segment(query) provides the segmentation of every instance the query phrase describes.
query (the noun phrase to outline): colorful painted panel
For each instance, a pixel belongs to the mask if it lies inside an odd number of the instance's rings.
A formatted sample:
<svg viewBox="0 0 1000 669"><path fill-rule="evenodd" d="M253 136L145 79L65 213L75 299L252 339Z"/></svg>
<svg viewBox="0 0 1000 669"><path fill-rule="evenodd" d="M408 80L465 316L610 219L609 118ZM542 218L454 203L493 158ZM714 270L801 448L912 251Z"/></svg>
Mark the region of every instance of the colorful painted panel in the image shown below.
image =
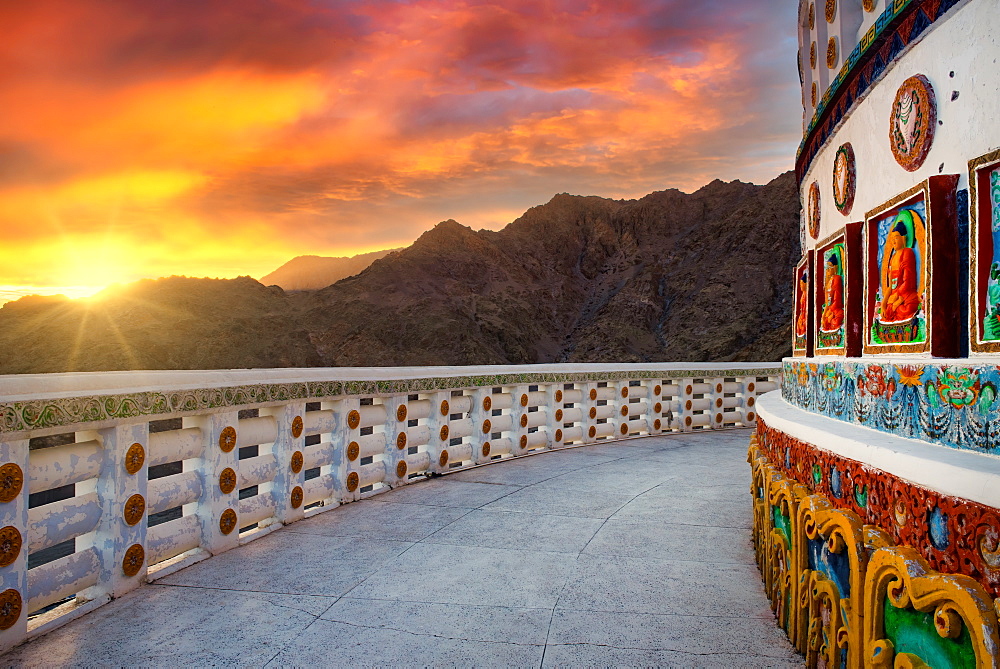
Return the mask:
<svg viewBox="0 0 1000 669"><path fill-rule="evenodd" d="M896 350L924 350L928 341L928 305L927 292L929 273L929 261L927 239L927 212L922 192L918 197L869 220L867 237L869 264L867 277L867 343L873 347L886 346Z"/></svg>
<svg viewBox="0 0 1000 669"><path fill-rule="evenodd" d="M970 232L970 338L972 351L1000 353L1000 161L1000 151L995 151L970 162L969 178L971 203L970 210L971 221Z"/></svg>
<svg viewBox="0 0 1000 669"><path fill-rule="evenodd" d="M804 256L795 269L793 327L793 355L800 356L812 355L812 297L811 293L812 285L812 250Z"/></svg>
<svg viewBox="0 0 1000 669"><path fill-rule="evenodd" d="M1000 454L1000 369L994 365L968 366L904 363L867 363L858 361L804 362L787 360L784 364L782 394L786 401L803 409L903 437L920 439L951 447Z"/></svg>
<svg viewBox="0 0 1000 669"><path fill-rule="evenodd" d="M818 329L815 344L816 353L831 349L841 352L846 346L846 306L845 302L847 273L846 262L846 249L842 235L836 241L825 246L817 252L818 270L822 272L822 289L817 292L817 317Z"/></svg>

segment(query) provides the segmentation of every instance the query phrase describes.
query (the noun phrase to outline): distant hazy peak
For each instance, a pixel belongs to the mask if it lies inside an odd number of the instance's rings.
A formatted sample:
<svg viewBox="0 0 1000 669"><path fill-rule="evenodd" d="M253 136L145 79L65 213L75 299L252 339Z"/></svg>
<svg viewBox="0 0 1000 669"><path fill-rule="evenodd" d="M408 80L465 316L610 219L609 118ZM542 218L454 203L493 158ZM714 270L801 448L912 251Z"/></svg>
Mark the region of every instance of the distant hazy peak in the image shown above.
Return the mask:
<svg viewBox="0 0 1000 669"><path fill-rule="evenodd" d="M373 262L399 249L389 249L346 257L328 257L312 255L306 255L295 257L274 271L262 277L259 281L265 285L277 285L286 290L312 290L324 288L342 279L359 273L365 269Z"/></svg>

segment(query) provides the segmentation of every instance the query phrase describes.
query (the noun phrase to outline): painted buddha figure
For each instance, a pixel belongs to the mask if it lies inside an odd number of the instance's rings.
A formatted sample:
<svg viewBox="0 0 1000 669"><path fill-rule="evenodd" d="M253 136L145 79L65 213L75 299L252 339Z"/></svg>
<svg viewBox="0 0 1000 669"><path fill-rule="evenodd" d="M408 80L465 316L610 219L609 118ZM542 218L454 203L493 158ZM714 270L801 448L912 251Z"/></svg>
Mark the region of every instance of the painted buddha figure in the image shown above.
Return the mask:
<svg viewBox="0 0 1000 669"><path fill-rule="evenodd" d="M798 337L805 337L808 327L808 272L803 272L799 277L797 298L796 315L795 335Z"/></svg>
<svg viewBox="0 0 1000 669"><path fill-rule="evenodd" d="M887 238L883 252L881 275L882 299L880 321L884 323L904 322L912 318L920 307L920 295L917 289L918 285L917 264L914 250L910 247L908 222L912 223L912 213L904 210L897 216Z"/></svg>
<svg viewBox="0 0 1000 669"><path fill-rule="evenodd" d="M824 296L824 304L821 318L820 329L825 332L834 332L840 329L844 322L844 304L843 281L839 259L836 252L832 252L828 255L825 267Z"/></svg>

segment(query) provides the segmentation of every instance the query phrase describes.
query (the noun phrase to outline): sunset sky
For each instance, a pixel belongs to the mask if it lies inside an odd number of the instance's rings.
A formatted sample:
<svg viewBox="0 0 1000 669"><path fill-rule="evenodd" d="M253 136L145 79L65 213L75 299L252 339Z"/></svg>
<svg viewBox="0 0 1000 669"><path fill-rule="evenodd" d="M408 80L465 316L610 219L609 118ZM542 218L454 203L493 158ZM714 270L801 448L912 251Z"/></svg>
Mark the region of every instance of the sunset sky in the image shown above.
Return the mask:
<svg viewBox="0 0 1000 669"><path fill-rule="evenodd" d="M408 244L439 221L450 218L475 228L497 229L559 192L629 199L669 187L690 191L716 178L764 183L791 167L802 124L797 77L794 0L620 0L608 2L521 0L478 2L359 0L37 0L0 3L0 302L26 292L87 294L111 283L174 274L217 277L262 276L298 254L347 255Z"/></svg>

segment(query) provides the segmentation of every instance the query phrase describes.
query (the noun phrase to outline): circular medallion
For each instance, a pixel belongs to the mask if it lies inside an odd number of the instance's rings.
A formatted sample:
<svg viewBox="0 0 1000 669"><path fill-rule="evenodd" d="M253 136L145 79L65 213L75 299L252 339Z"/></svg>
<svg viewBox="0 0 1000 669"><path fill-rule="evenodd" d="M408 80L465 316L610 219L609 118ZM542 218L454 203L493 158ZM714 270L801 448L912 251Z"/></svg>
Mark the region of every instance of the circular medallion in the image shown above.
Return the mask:
<svg viewBox="0 0 1000 669"><path fill-rule="evenodd" d="M747 420L751 422L755 420L755 416L754 412L749 412L747 415Z"/></svg>
<svg viewBox="0 0 1000 669"><path fill-rule="evenodd" d="M527 394L522 394L520 398L520 405L523 407L527 407L529 399Z"/></svg>
<svg viewBox="0 0 1000 669"><path fill-rule="evenodd" d="M483 458L489 456L491 451L491 447L489 442L484 442L481 449L482 454Z"/></svg>
<svg viewBox="0 0 1000 669"><path fill-rule="evenodd" d="M14 589L8 589L0 593L0 630L5 630L11 628L19 619L22 611L23 603L20 593Z"/></svg>
<svg viewBox="0 0 1000 669"><path fill-rule="evenodd" d="M813 82L811 86L811 105L814 109L817 105L818 91L817 83Z"/></svg>
<svg viewBox="0 0 1000 669"><path fill-rule="evenodd" d="M845 215L849 215L853 206L856 186L855 157L851 143L845 143L838 148L833 167L833 189L834 203L839 212Z"/></svg>
<svg viewBox="0 0 1000 669"><path fill-rule="evenodd" d="M347 477L346 482L346 487L349 492L353 492L357 490L359 486L360 478L357 472L350 472Z"/></svg>
<svg viewBox="0 0 1000 669"><path fill-rule="evenodd" d="M597 408L595 407L591 407L588 414L591 419L596 419L597 415Z"/></svg>
<svg viewBox="0 0 1000 669"><path fill-rule="evenodd" d="M716 413L715 422L721 424L723 420L723 416L721 413L717 414Z"/></svg>
<svg viewBox="0 0 1000 669"><path fill-rule="evenodd" d="M298 474L302 469L304 465L304 459L303 455L301 451L295 451L292 455L290 461L290 468L292 472Z"/></svg>
<svg viewBox="0 0 1000 669"><path fill-rule="evenodd" d="M685 390L685 394L689 395L693 394L693 386L689 384L690 385L687 385Z"/></svg>
<svg viewBox="0 0 1000 669"><path fill-rule="evenodd" d="M653 425L655 430L660 430L661 428L661 420L659 419L655 419Z"/></svg>
<svg viewBox="0 0 1000 669"><path fill-rule="evenodd" d="M298 509L302 505L304 497L303 489L299 486L295 486L291 492L290 499L290 503L293 509Z"/></svg>
<svg viewBox="0 0 1000 669"><path fill-rule="evenodd" d="M145 555L143 546L139 544L133 544L127 549L122 562L122 571L126 577L133 577L139 572L144 563Z"/></svg>
<svg viewBox="0 0 1000 669"><path fill-rule="evenodd" d="M692 400L687 400L685 403L685 409L689 411L692 410L693 404Z"/></svg>
<svg viewBox="0 0 1000 669"><path fill-rule="evenodd" d="M556 442L562 442L563 438L563 433L562 429L556 429L554 437Z"/></svg>
<svg viewBox="0 0 1000 669"><path fill-rule="evenodd" d="M621 389L620 393L622 398L624 399L628 399L629 395L629 387L626 386Z"/></svg>
<svg viewBox="0 0 1000 669"><path fill-rule="evenodd" d="M749 397L746 403L748 407L750 407L754 406L755 402L755 398L751 397Z"/></svg>
<svg viewBox="0 0 1000 669"><path fill-rule="evenodd" d="M628 424L626 423L622 423L620 427L620 431L623 436L627 435L629 430L628 428Z"/></svg>
<svg viewBox="0 0 1000 669"><path fill-rule="evenodd" d="M810 46L809 56L810 68L815 70L817 61L816 44L814 40Z"/></svg>
<svg viewBox="0 0 1000 669"><path fill-rule="evenodd" d="M442 441L448 439L449 435L449 425L442 425L439 431L439 436Z"/></svg>
<svg viewBox="0 0 1000 669"><path fill-rule="evenodd" d="M596 389L591 389L589 393L589 397L591 401L596 401L597 399L598 394Z"/></svg>
<svg viewBox="0 0 1000 669"><path fill-rule="evenodd" d="M347 450L347 456L348 460L352 462L356 460L359 456L360 452L360 447L357 441L353 441L348 444Z"/></svg>
<svg viewBox="0 0 1000 669"><path fill-rule="evenodd" d="M557 409L555 413L555 420L558 422L562 422L564 413L562 409Z"/></svg>
<svg viewBox="0 0 1000 669"><path fill-rule="evenodd" d="M141 494L134 494L129 497L124 506L123 511L123 517L126 523L130 526L136 525L142 518L145 512L145 500Z"/></svg>
<svg viewBox="0 0 1000 669"><path fill-rule="evenodd" d="M0 530L0 567L5 567L10 565L16 560L20 553L22 546L22 537L18 529L13 526L6 526Z"/></svg>
<svg viewBox="0 0 1000 669"><path fill-rule="evenodd" d="M814 239L818 238L820 227L820 194L819 187L817 182L813 182L810 186L808 191L807 210L807 222L809 235Z"/></svg>
<svg viewBox="0 0 1000 669"><path fill-rule="evenodd" d="M528 418L527 414L522 414L520 418L520 425L522 428L526 428L528 424Z"/></svg>
<svg viewBox="0 0 1000 669"><path fill-rule="evenodd" d="M837 64L838 53L837 42L837 37L830 37L828 41L826 55L826 64L829 69L834 69Z"/></svg>
<svg viewBox="0 0 1000 669"><path fill-rule="evenodd" d="M654 385L654 395L658 396L658 397L662 395L662 388L660 385L656 385L655 387Z"/></svg>
<svg viewBox="0 0 1000 669"><path fill-rule="evenodd" d="M810 2L808 13L808 24L809 30L813 30L815 27L815 4Z"/></svg>
<svg viewBox="0 0 1000 669"><path fill-rule="evenodd" d="M235 447L237 442L237 433L235 428L231 426L227 426L220 432L218 441L219 447L223 452L228 453L232 451Z"/></svg>
<svg viewBox="0 0 1000 669"><path fill-rule="evenodd" d="M588 433L590 438L595 438L597 430L596 431L596 426L591 426L589 429Z"/></svg>
<svg viewBox="0 0 1000 669"><path fill-rule="evenodd" d="M620 410L620 415L626 418L629 414L629 406L627 405L623 405Z"/></svg>
<svg viewBox="0 0 1000 669"><path fill-rule="evenodd" d="M397 463L396 470L396 474L397 478L402 478L406 476L408 468L406 460L402 460Z"/></svg>
<svg viewBox="0 0 1000 669"><path fill-rule="evenodd" d="M721 408L723 405L723 399L721 398L717 398L715 404L717 408Z"/></svg>
<svg viewBox="0 0 1000 669"><path fill-rule="evenodd" d="M723 387L722 383L717 383L716 386L716 393L722 393L723 391Z"/></svg>
<svg viewBox="0 0 1000 669"><path fill-rule="evenodd" d="M658 414L662 413L662 404L658 401L654 406L654 413Z"/></svg>
<svg viewBox="0 0 1000 669"><path fill-rule="evenodd" d="M304 425L302 417L297 415L294 418L291 425L291 431L292 437L296 439L301 436L304 428Z"/></svg>
<svg viewBox="0 0 1000 669"><path fill-rule="evenodd" d="M443 468L447 466L449 459L449 454L447 450L443 449L439 456L439 467Z"/></svg>
<svg viewBox="0 0 1000 669"><path fill-rule="evenodd" d="M357 429L360 424L360 413L356 410L351 410L348 414L347 421L350 429Z"/></svg>
<svg viewBox="0 0 1000 669"><path fill-rule="evenodd" d="M443 417L449 415L450 410L450 406L448 400L442 400L440 407L440 412Z"/></svg>
<svg viewBox="0 0 1000 669"><path fill-rule="evenodd" d="M863 7L864 11L869 12L874 11L876 4L876 0L863 0Z"/></svg>
<svg viewBox="0 0 1000 669"><path fill-rule="evenodd" d="M0 502L6 503L12 501L17 498L21 491L23 486L23 473L20 467L14 463L8 463L0 466Z"/></svg>
<svg viewBox="0 0 1000 669"><path fill-rule="evenodd" d="M219 528L223 535L228 535L235 529L238 521L236 512L232 509L228 508L221 514L219 522Z"/></svg>
<svg viewBox="0 0 1000 669"><path fill-rule="evenodd" d="M556 390L555 393L555 401L558 402L562 402L563 400L563 391L561 390Z"/></svg>
<svg viewBox="0 0 1000 669"><path fill-rule="evenodd" d="M237 485L237 476L235 472L232 468L227 467L219 474L219 488L223 494L229 494L233 492Z"/></svg>
<svg viewBox="0 0 1000 669"><path fill-rule="evenodd" d="M145 459L145 454L143 446L138 443L133 443L129 448L125 456L124 466L129 475L133 475L140 471Z"/></svg>
<svg viewBox="0 0 1000 669"><path fill-rule="evenodd" d="M689 427L692 425L692 418L691 416L687 416L686 418L685 416L685 425Z"/></svg>
<svg viewBox="0 0 1000 669"><path fill-rule="evenodd" d="M401 403L397 408L396 413L397 421L401 422L406 420L408 411L407 409L407 405Z"/></svg>
<svg viewBox="0 0 1000 669"><path fill-rule="evenodd" d="M519 440L519 445L521 449L525 449L527 447L528 443L528 438L526 435L522 435Z"/></svg>
<svg viewBox="0 0 1000 669"><path fill-rule="evenodd" d="M402 432L397 435L396 441L396 445L399 450L406 448L407 440L407 436L405 432Z"/></svg>
<svg viewBox="0 0 1000 669"><path fill-rule="evenodd" d="M932 86L926 77L921 74L908 78L897 91L890 116L889 139L894 158L907 171L915 171L923 164L932 145L936 126L936 99Z"/></svg>
<svg viewBox="0 0 1000 669"><path fill-rule="evenodd" d="M747 392L754 392L755 388L755 386L754 382L751 382L747 384L746 388Z"/></svg>
<svg viewBox="0 0 1000 669"><path fill-rule="evenodd" d="M484 411L490 411L492 407L492 401L491 397L487 396L483 400L482 405Z"/></svg>
<svg viewBox="0 0 1000 669"><path fill-rule="evenodd" d="M483 434L490 434L492 426L490 419L487 419L483 422L482 429Z"/></svg>
<svg viewBox="0 0 1000 669"><path fill-rule="evenodd" d="M824 13L826 21L832 24L836 16L837 4L836 0L825 0L825 9Z"/></svg>

